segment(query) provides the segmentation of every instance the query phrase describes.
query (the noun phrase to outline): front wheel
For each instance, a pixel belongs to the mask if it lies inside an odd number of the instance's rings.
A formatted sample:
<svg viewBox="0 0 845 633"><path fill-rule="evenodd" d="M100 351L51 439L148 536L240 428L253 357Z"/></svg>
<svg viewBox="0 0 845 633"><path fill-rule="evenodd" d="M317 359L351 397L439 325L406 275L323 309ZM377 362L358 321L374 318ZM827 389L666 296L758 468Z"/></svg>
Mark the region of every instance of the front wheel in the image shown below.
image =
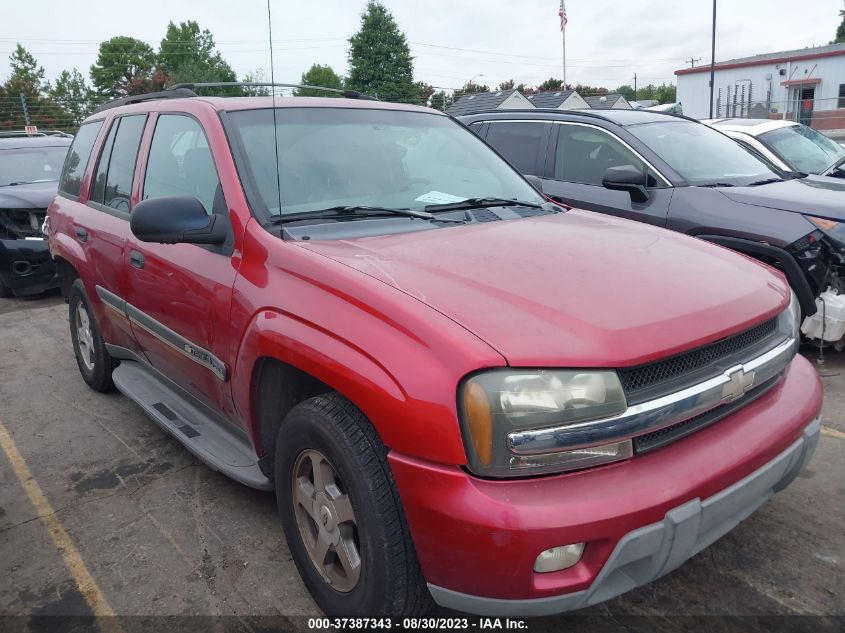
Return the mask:
<svg viewBox="0 0 845 633"><path fill-rule="evenodd" d="M429 611L431 599L422 576L393 478L386 460L386 450L375 430L360 410L337 393L310 398L292 409L285 419L278 436L275 458L276 493L284 531L294 561L310 593L322 610L330 617L397 617L419 615Z"/></svg>
<svg viewBox="0 0 845 633"><path fill-rule="evenodd" d="M107 352L87 296L84 285L80 279L76 279L72 285L68 297L70 333L77 364L83 379L93 390L101 392L113 390L112 373L117 364Z"/></svg>

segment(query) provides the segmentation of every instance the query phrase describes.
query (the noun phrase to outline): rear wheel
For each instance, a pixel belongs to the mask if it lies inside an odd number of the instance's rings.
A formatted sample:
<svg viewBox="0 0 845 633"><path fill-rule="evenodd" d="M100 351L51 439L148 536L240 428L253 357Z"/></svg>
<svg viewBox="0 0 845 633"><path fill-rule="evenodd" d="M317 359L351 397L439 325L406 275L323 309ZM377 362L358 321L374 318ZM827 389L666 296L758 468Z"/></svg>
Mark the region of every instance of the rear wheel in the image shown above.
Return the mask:
<svg viewBox="0 0 845 633"><path fill-rule="evenodd" d="M76 279L71 287L68 299L69 307L69 319L71 339L78 367L84 381L93 389L101 392L113 390L112 372L118 363L106 352L105 344L101 336L83 284L80 279Z"/></svg>
<svg viewBox="0 0 845 633"><path fill-rule="evenodd" d="M294 561L307 587L320 608L330 617L405 616L422 614L429 610L431 602L419 565L392 475L386 460L386 450L375 430L360 410L337 393L313 397L292 409L285 419L278 435L275 458L276 493L284 531Z"/></svg>

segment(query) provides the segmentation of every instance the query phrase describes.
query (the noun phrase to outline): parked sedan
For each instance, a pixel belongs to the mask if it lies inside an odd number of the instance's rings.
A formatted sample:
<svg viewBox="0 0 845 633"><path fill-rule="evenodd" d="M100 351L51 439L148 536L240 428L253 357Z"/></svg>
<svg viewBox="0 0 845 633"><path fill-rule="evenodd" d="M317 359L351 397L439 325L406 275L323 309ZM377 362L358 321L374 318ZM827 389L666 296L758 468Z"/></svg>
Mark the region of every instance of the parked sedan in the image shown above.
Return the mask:
<svg viewBox="0 0 845 633"><path fill-rule="evenodd" d="M731 118L701 121L731 137L744 147L771 162L781 170L802 172L807 174L845 178L845 147L812 128L796 122L779 120Z"/></svg>
<svg viewBox="0 0 845 633"><path fill-rule="evenodd" d="M50 257L46 242L41 233L41 226L45 218L47 207L55 195L63 163L72 139L69 135L33 135L5 133L0 138L0 297L38 294L57 286L55 266Z"/></svg>
<svg viewBox="0 0 845 633"><path fill-rule="evenodd" d="M782 170L745 150L727 136L692 119L646 111L624 110L587 111L511 110L469 115L459 118L525 174L536 176L544 193L554 199L578 207L670 228L737 250L781 269L798 295L805 318L812 316L824 304L825 325L804 332L835 343L843 336L839 324L827 323L840 309L827 303L831 297L845 292L845 183Z"/></svg>

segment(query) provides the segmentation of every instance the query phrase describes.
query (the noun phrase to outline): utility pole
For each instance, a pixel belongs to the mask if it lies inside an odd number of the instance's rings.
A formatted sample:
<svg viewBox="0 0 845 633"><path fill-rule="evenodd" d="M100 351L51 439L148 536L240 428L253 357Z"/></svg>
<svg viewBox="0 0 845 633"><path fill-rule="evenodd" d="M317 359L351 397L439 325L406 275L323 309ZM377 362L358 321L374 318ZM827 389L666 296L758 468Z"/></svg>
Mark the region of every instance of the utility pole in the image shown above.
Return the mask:
<svg viewBox="0 0 845 633"><path fill-rule="evenodd" d="M30 126L30 119L27 106L25 97L23 93L20 93L20 98L22 109L24 116L26 126Z"/></svg>
<svg viewBox="0 0 845 633"><path fill-rule="evenodd" d="M633 78L634 82L634 101L638 100L637 99L637 74L635 73Z"/></svg>
<svg viewBox="0 0 845 633"><path fill-rule="evenodd" d="M711 48L710 82L710 99L709 118L713 119L713 104L714 86L715 64L715 47L716 25L716 0L713 0L712 25Z"/></svg>
<svg viewBox="0 0 845 633"><path fill-rule="evenodd" d="M696 63L701 61L701 58L690 58L689 60L685 60L685 63L691 64L691 68L694 68Z"/></svg>

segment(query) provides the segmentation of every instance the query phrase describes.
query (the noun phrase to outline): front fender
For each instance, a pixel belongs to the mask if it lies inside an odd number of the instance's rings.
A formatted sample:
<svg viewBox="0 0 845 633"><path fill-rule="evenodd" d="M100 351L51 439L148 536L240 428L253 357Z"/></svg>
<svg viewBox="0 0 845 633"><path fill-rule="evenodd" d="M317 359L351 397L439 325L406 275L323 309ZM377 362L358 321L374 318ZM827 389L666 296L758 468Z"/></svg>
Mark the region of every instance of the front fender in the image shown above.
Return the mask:
<svg viewBox="0 0 845 633"><path fill-rule="evenodd" d="M435 461L456 464L465 462L465 455L456 416L455 393L457 382L450 372L444 371L437 359L409 348L415 344L409 339L406 351L397 350L413 367L419 380L403 381L370 353L333 333L282 311L263 309L254 316L238 349L232 380L233 397L239 416L246 421L248 431L259 454L264 452L261 446L257 400L253 395L256 365L264 358L273 358L288 364L328 385L359 407L374 425L385 445L394 450Z"/></svg>

